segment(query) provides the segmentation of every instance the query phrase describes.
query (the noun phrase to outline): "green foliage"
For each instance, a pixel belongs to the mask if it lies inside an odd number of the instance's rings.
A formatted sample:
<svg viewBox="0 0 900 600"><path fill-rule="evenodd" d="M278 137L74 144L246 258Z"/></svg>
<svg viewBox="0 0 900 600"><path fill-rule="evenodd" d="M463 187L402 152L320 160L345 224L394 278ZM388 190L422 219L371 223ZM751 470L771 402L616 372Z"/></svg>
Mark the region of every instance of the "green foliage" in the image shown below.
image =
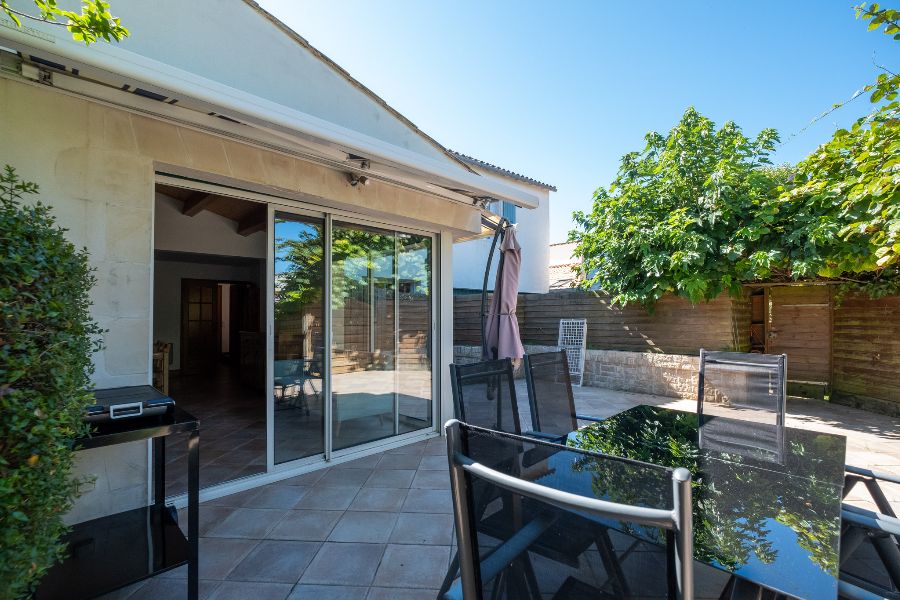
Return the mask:
<svg viewBox="0 0 900 600"><path fill-rule="evenodd" d="M101 38L108 42L115 40L119 41L129 36L129 31L121 24L120 19L113 16L109 10L109 3L102 0L81 0L81 13L60 8L57 4L57 0L32 0L39 11L39 15L31 15L14 9L9 6L7 0L0 0L0 8L14 21L17 26L21 27L21 18L56 24L67 27L74 39L89 45Z"/></svg>
<svg viewBox="0 0 900 600"><path fill-rule="evenodd" d="M822 461L814 457L833 455L832 440L823 436L816 438L817 451L813 453L794 441L788 449L791 463L801 465L808 476L793 482L803 488L798 495L773 494L771 476L766 474L764 452L759 455L722 454L712 459L698 445L698 416L694 413L660 410L654 407L643 406L619 414L579 430L570 445L594 452L637 460L671 468L684 467L692 473L694 544L695 558L734 570L755 560L770 565L778 556L771 539L771 519L792 530L810 560L826 573L837 574L837 557L833 551L839 532L839 522L831 512L820 513L817 508L834 506L840 499L832 484L815 476ZM645 469L627 468L607 459L582 462L579 469L591 473L593 490L597 496L613 501L656 508L670 508L669 482ZM637 534L652 539L659 532L626 527Z"/></svg>
<svg viewBox="0 0 900 600"><path fill-rule="evenodd" d="M88 293L94 282L85 251L77 251L67 240L45 204L22 205L21 197L39 192L36 184L22 181L9 165L0 175L0 416L0 600L21 598L60 555L59 536L66 530L61 519L75 495L75 485L71 475L74 438L84 432L81 413L92 397L88 391L92 352L98 349L99 328L90 318Z"/></svg>
<svg viewBox="0 0 900 600"><path fill-rule="evenodd" d="M875 106L870 114L855 121L849 129L839 128L830 140L818 148L798 165L796 185L781 197L781 210L795 225L786 242L796 249L792 267L796 277L831 277L846 280L851 288L859 289L875 296L900 292L900 149L900 103L897 99L900 88L900 75L882 73L865 91L871 92L870 100ZM870 20L869 30L884 26L884 32L900 40L899 12L874 5L857 7L857 16Z"/></svg>
<svg viewBox="0 0 900 600"><path fill-rule="evenodd" d="M745 136L737 125L728 121L719 130L711 120L690 107L669 134L648 133L644 150L623 156L617 177L610 187L596 190L591 213L574 213L577 229L570 233L587 274L585 285L600 287L617 305L638 302L650 307L666 293L676 293L695 301L713 298L724 291L739 293L741 281L768 277L781 254L771 241L777 208L770 202L789 175L788 170L771 168L769 156L779 138L774 130L765 129L754 140Z"/></svg>
<svg viewBox="0 0 900 600"><path fill-rule="evenodd" d="M597 288L611 295L614 304L641 303L650 309L663 294L674 293L695 301L712 299L724 291L739 295L744 282L824 279L841 282L841 293L851 290L877 297L900 292L900 74L885 73L866 89L875 108L848 129L841 129L793 169L769 167L769 157L779 137L772 129L764 130L751 141L730 121L717 131L711 121L690 108L667 136L649 133L644 151L625 154L613 185L596 190L591 213L574 213L577 228L570 234L587 275L583 286ZM900 39L900 11L873 6L857 6L857 17L869 20L869 27Z"/></svg>

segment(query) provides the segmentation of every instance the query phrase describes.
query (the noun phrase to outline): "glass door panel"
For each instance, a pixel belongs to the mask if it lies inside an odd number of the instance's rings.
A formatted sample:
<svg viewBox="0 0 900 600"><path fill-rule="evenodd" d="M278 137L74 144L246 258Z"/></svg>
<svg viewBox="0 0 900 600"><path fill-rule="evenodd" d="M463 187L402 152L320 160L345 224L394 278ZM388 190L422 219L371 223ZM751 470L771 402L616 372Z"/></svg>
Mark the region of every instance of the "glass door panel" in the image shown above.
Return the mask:
<svg viewBox="0 0 900 600"><path fill-rule="evenodd" d="M325 269L325 220L282 213L275 214L274 288L274 390L274 461L279 463L324 453L324 383L323 379L325 342L324 331Z"/></svg>
<svg viewBox="0 0 900 600"><path fill-rule="evenodd" d="M393 232L356 225L334 223L332 230L332 418L333 446L336 450L395 435L396 431L397 320L396 309L396 237Z"/></svg>
<svg viewBox="0 0 900 600"><path fill-rule="evenodd" d="M398 433L404 433L432 426L432 307L431 284L431 237L401 233L397 236L398 262L398 320L399 324L398 339Z"/></svg>

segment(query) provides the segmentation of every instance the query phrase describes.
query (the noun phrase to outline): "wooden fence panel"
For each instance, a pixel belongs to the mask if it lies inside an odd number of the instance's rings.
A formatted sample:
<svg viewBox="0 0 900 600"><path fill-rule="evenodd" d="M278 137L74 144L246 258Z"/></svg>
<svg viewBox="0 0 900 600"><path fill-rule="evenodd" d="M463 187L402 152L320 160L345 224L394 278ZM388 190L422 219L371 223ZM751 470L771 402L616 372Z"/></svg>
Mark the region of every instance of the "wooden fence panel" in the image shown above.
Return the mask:
<svg viewBox="0 0 900 600"><path fill-rule="evenodd" d="M547 294L520 294L517 313L522 339L525 344L552 345L557 344L559 320L565 318L586 318L588 326L588 348L680 354L696 354L701 347L718 350L739 348L748 335L741 336L734 321L736 305L743 306L743 301L734 301L724 295L708 303L691 305L689 301L675 297L666 297L658 303L653 314L638 306L624 308L612 307L607 297L580 291L560 291ZM480 344L480 295L454 297L454 343L458 345Z"/></svg>
<svg viewBox="0 0 900 600"><path fill-rule="evenodd" d="M857 404L900 416L900 320L900 295L878 299L870 299L864 296L847 296L834 308L833 359L833 392L837 399Z"/></svg>
<svg viewBox="0 0 900 600"><path fill-rule="evenodd" d="M831 321L832 311L830 286L777 286L769 289L770 310L768 328L767 352L773 354L785 353L788 357L788 379L792 381L831 382Z"/></svg>

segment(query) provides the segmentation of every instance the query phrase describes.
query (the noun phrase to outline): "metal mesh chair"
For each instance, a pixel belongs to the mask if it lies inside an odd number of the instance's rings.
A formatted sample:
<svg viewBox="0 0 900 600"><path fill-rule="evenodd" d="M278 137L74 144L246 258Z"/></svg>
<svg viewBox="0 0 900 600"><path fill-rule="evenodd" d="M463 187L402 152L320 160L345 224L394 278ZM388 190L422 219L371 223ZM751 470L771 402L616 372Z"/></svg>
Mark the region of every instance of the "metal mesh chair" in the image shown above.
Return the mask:
<svg viewBox="0 0 900 600"><path fill-rule="evenodd" d="M590 453L547 442L475 427L453 420L446 425L454 513L459 549L460 577L442 597L446 599L515 598L597 598L601 599L656 598L694 598L690 473L684 469L670 470L659 466ZM557 561L538 550L543 546L567 547L574 560ZM585 545L577 534L587 532L603 543ZM486 497L493 499L486 504L477 500Z"/></svg>
<svg viewBox="0 0 900 600"><path fill-rule="evenodd" d="M786 355L772 355L726 352L711 352L701 349L697 409L700 421L700 447L738 454L751 454L755 457L781 463L784 458L784 436L786 401Z"/></svg>
<svg viewBox="0 0 900 600"><path fill-rule="evenodd" d="M841 520L842 524L840 570L841 596L854 599L872 597L900 600L900 522L879 484L900 484L900 477L847 465L845 469L845 484L843 494L845 498L858 483L864 484L879 512L867 510L848 504L842 505Z"/></svg>
<svg viewBox="0 0 900 600"><path fill-rule="evenodd" d="M531 430L527 434L561 441L571 432L578 429L578 420L599 421L597 418L576 414L573 392L566 350L524 355L524 366L531 418Z"/></svg>
<svg viewBox="0 0 900 600"><path fill-rule="evenodd" d="M456 418L482 427L516 434L521 433L521 428L514 382L512 362L508 359L478 362L470 364L450 364L452 391Z"/></svg>
<svg viewBox="0 0 900 600"><path fill-rule="evenodd" d="M285 360L275 360L273 364L274 387L280 392L275 398L277 405L289 405L304 411L309 416L310 412L305 389L307 380L306 361L302 359L289 359Z"/></svg>

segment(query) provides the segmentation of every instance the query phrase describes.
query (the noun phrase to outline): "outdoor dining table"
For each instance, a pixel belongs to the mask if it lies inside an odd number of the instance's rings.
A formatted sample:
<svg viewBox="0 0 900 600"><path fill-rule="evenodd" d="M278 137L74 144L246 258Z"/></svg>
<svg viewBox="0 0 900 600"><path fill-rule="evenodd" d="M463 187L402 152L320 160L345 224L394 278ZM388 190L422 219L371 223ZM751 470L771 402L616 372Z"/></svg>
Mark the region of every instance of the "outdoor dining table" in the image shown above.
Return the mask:
<svg viewBox="0 0 900 600"><path fill-rule="evenodd" d="M650 406L639 406L570 433L567 444L586 450L672 467L688 467L693 477L694 560L736 575L745 581L798 598L822 599L837 598L841 504L846 446L843 436L785 427L781 435L771 435L764 424L714 417L718 425L727 424L730 431L743 432L747 440L759 440L759 444L724 445L703 439L698 414ZM581 461L577 466L548 450L525 466L524 476L535 482L558 489L612 501L653 506L667 501L642 492L642 478L631 473L627 478L603 466L605 461ZM657 530L628 529L627 534L664 544ZM645 489L665 489L648 473ZM705 417L704 428L715 421ZM776 439L779 447L767 447Z"/></svg>

